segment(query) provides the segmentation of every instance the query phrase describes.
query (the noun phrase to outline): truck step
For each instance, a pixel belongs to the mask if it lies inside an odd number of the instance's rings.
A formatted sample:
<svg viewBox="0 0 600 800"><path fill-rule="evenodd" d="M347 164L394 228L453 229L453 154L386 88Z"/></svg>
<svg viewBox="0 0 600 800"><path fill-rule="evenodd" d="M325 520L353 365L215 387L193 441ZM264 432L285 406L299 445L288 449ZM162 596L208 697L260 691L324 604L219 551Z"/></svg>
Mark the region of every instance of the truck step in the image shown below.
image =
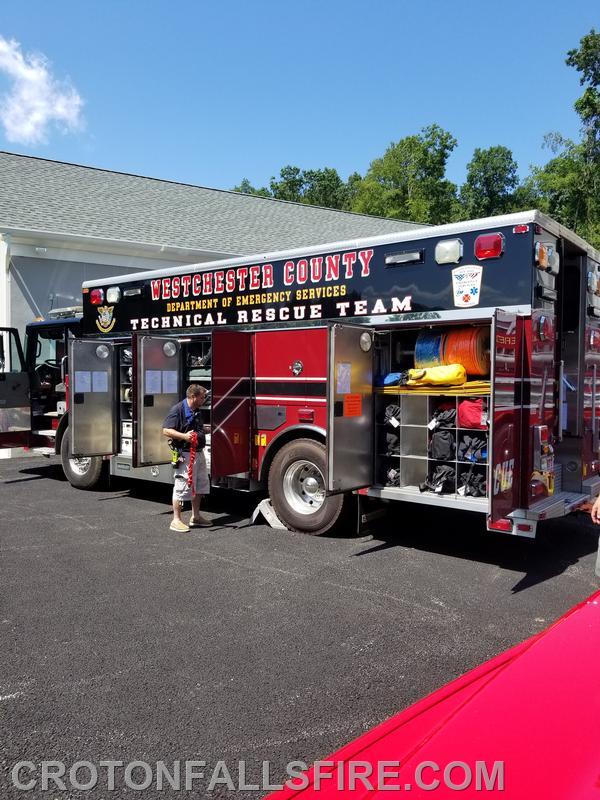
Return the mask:
<svg viewBox="0 0 600 800"><path fill-rule="evenodd" d="M30 452L47 457L56 455L54 448L46 447L41 447L37 448L33 448Z"/></svg>
<svg viewBox="0 0 600 800"><path fill-rule="evenodd" d="M534 504L526 511L526 519L539 520L561 517L573 511L590 499L590 495L571 492L561 491Z"/></svg>

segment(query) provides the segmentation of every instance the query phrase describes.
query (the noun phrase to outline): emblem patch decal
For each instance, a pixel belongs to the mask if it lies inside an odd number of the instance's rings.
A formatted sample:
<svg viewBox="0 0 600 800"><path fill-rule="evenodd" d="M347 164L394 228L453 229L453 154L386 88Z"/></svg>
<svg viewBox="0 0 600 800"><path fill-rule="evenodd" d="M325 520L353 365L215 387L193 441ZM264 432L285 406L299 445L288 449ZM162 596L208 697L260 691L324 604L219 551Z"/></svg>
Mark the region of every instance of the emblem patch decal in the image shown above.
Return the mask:
<svg viewBox="0 0 600 800"><path fill-rule="evenodd" d="M479 305L483 267L479 265L472 266L462 266L452 269L453 299L454 307L470 307Z"/></svg>
<svg viewBox="0 0 600 800"><path fill-rule="evenodd" d="M100 306L98 309L98 319L96 320L96 324L101 333L107 333L111 331L115 324L116 320L113 318L114 306Z"/></svg>

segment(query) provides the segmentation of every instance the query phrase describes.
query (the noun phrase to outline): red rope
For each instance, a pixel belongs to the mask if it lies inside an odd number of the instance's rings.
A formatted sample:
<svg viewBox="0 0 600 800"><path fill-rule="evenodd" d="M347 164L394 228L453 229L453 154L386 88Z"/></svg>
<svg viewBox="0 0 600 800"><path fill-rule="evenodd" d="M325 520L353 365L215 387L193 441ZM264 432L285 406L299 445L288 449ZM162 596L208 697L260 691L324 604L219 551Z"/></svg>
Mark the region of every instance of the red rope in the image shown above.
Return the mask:
<svg viewBox="0 0 600 800"><path fill-rule="evenodd" d="M187 484L192 490L192 497L196 496L193 476L193 469L196 458L198 443L198 436L196 432L192 432L190 443L190 455L187 476Z"/></svg>

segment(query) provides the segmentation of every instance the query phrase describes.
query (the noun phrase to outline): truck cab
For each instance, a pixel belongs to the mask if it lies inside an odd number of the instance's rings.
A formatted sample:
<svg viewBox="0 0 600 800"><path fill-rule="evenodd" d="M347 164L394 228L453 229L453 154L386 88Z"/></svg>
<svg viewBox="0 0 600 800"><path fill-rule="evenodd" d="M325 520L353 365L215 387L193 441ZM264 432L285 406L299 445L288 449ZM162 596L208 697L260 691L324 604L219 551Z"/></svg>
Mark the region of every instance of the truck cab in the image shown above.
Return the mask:
<svg viewBox="0 0 600 800"><path fill-rule="evenodd" d="M66 427L67 351L69 339L79 335L81 315L79 307L51 311L48 318L35 320L26 326L24 342L15 328L0 328L0 448L26 447L46 455L60 453L61 438Z"/></svg>

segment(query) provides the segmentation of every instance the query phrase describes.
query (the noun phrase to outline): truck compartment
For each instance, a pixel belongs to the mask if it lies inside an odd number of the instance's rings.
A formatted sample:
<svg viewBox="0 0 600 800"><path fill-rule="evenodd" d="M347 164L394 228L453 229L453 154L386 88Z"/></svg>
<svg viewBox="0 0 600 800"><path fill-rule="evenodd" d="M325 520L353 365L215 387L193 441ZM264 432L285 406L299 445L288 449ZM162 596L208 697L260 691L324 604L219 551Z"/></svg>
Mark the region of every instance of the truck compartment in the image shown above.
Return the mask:
<svg viewBox="0 0 600 800"><path fill-rule="evenodd" d="M375 484L368 493L386 498L460 507L484 512L488 510L490 458L490 354L489 347L490 325L463 325L380 331L376 333L374 373L375 414L374 473ZM438 354L443 362L443 335L451 332L467 339L476 330L486 343L485 359L487 366L484 374L468 375L466 384L454 386L411 386L394 384L382 386L384 377L415 368L415 351L419 334L429 329L433 340L441 334L442 342ZM421 357L424 349L417 349Z"/></svg>

